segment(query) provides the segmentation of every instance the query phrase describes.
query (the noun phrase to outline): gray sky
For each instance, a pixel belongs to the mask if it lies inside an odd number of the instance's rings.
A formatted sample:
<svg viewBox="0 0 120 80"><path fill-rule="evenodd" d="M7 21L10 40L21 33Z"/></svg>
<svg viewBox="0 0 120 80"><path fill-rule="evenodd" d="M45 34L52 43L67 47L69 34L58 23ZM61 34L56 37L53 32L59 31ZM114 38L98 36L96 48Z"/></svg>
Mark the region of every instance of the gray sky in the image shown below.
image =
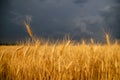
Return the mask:
<svg viewBox="0 0 120 80"><path fill-rule="evenodd" d="M76 39L76 40L84 38L86 39L93 38L97 40L102 40L104 37L104 32L105 32L109 33L112 37L114 39L119 39L120 37L120 1L118 0L1 0L0 3L1 12L0 15L0 42L12 42L24 39L28 37L29 37L26 31L24 24L23 23L25 19L26 21L26 17L30 17L31 19L31 28L35 36L40 37L48 38L59 39L63 38L66 35L64 34L69 34L72 39Z"/></svg>

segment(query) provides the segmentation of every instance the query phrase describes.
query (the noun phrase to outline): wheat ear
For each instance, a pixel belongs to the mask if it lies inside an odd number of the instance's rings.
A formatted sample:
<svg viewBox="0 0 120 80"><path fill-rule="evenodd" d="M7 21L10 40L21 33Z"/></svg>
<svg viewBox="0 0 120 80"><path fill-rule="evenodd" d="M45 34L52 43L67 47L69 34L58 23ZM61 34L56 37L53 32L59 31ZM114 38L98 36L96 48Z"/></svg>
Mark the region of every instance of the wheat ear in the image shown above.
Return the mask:
<svg viewBox="0 0 120 80"><path fill-rule="evenodd" d="M26 21L24 23L28 33L31 38L33 39L33 33L30 27L30 23L29 25Z"/></svg>

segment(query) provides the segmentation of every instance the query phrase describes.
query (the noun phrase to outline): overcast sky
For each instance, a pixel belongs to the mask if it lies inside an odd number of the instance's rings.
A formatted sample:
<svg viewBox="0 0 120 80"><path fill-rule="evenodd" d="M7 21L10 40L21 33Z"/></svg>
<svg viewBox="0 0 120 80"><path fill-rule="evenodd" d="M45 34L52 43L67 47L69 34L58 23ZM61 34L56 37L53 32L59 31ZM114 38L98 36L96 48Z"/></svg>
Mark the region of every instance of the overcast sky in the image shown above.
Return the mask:
<svg viewBox="0 0 120 80"><path fill-rule="evenodd" d="M64 34L69 34L72 39L76 39L76 40L84 38L85 39L93 38L97 40L102 40L104 37L104 32L105 32L109 33L112 37L114 39L120 39L120 1L118 0L1 0L0 3L0 42L12 42L24 39L28 37L29 37L24 25L24 19L25 21L27 17L31 18L31 28L35 36L40 37L48 38L59 39L63 38L66 35Z"/></svg>

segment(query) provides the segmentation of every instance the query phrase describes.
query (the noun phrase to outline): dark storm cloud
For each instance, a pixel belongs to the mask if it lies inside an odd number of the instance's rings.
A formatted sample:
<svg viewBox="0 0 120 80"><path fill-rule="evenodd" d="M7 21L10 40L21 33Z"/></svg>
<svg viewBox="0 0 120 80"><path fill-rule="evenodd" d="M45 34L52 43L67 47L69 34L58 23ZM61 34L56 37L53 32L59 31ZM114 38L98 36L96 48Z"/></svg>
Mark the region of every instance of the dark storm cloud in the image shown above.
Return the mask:
<svg viewBox="0 0 120 80"><path fill-rule="evenodd" d="M120 3L120 0L114 0L118 3Z"/></svg>
<svg viewBox="0 0 120 80"><path fill-rule="evenodd" d="M105 30L109 32L110 34L111 32L112 37L116 38L120 38L120 26L119 28L120 24L120 3L117 3L120 1L116 0L112 2L115 2L111 5L107 6L103 9L102 16L103 16L105 20L105 25L106 23L105 28Z"/></svg>
<svg viewBox="0 0 120 80"><path fill-rule="evenodd" d="M31 25L31 29L32 29L34 34L39 37L50 38L58 39L63 38L65 34L69 34L73 39L79 39L84 38L88 39L92 37L92 38L97 39L103 38L103 32L102 30L106 28L106 29L110 29L113 34L114 32L113 36L118 38L120 33L119 32L119 22L120 20L119 15L120 13L119 8L120 8L117 0L116 1L110 0L89 0L91 1L85 0L5 0L2 3L1 9L0 22L0 41L14 41L18 40L23 39L26 37L28 37L25 27L23 23L27 16L31 18L32 20ZM77 6L79 5L84 5L82 6Z"/></svg>
<svg viewBox="0 0 120 80"><path fill-rule="evenodd" d="M91 32L92 33L97 31L93 30L96 28L95 26L91 26L96 24L99 25L100 25L100 26L96 26L100 28L100 27L104 20L103 19L101 16L87 16L85 17L77 17L77 18L73 20L75 27L76 27L80 28L81 32L85 32L89 34ZM89 28L90 27L92 28ZM87 29L88 28L90 29Z"/></svg>
<svg viewBox="0 0 120 80"><path fill-rule="evenodd" d="M77 4L82 3L84 3L88 1L89 0L73 0L73 2Z"/></svg>
<svg viewBox="0 0 120 80"><path fill-rule="evenodd" d="M45 0L37 0L40 1L47 1Z"/></svg>

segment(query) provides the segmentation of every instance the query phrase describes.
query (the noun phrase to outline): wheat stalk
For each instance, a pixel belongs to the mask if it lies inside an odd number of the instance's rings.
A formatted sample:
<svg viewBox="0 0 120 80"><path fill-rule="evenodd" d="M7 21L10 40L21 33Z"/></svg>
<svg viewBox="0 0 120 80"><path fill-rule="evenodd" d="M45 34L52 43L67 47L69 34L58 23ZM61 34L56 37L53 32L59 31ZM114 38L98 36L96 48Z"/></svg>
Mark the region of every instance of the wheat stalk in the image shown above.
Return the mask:
<svg viewBox="0 0 120 80"><path fill-rule="evenodd" d="M94 40L91 38L90 40L91 44L94 44Z"/></svg>
<svg viewBox="0 0 120 80"><path fill-rule="evenodd" d="M110 44L110 38L108 34L106 34L106 41L109 46Z"/></svg>
<svg viewBox="0 0 120 80"><path fill-rule="evenodd" d="M33 33L30 27L30 24L25 21L24 23L28 33L31 38L33 39Z"/></svg>

